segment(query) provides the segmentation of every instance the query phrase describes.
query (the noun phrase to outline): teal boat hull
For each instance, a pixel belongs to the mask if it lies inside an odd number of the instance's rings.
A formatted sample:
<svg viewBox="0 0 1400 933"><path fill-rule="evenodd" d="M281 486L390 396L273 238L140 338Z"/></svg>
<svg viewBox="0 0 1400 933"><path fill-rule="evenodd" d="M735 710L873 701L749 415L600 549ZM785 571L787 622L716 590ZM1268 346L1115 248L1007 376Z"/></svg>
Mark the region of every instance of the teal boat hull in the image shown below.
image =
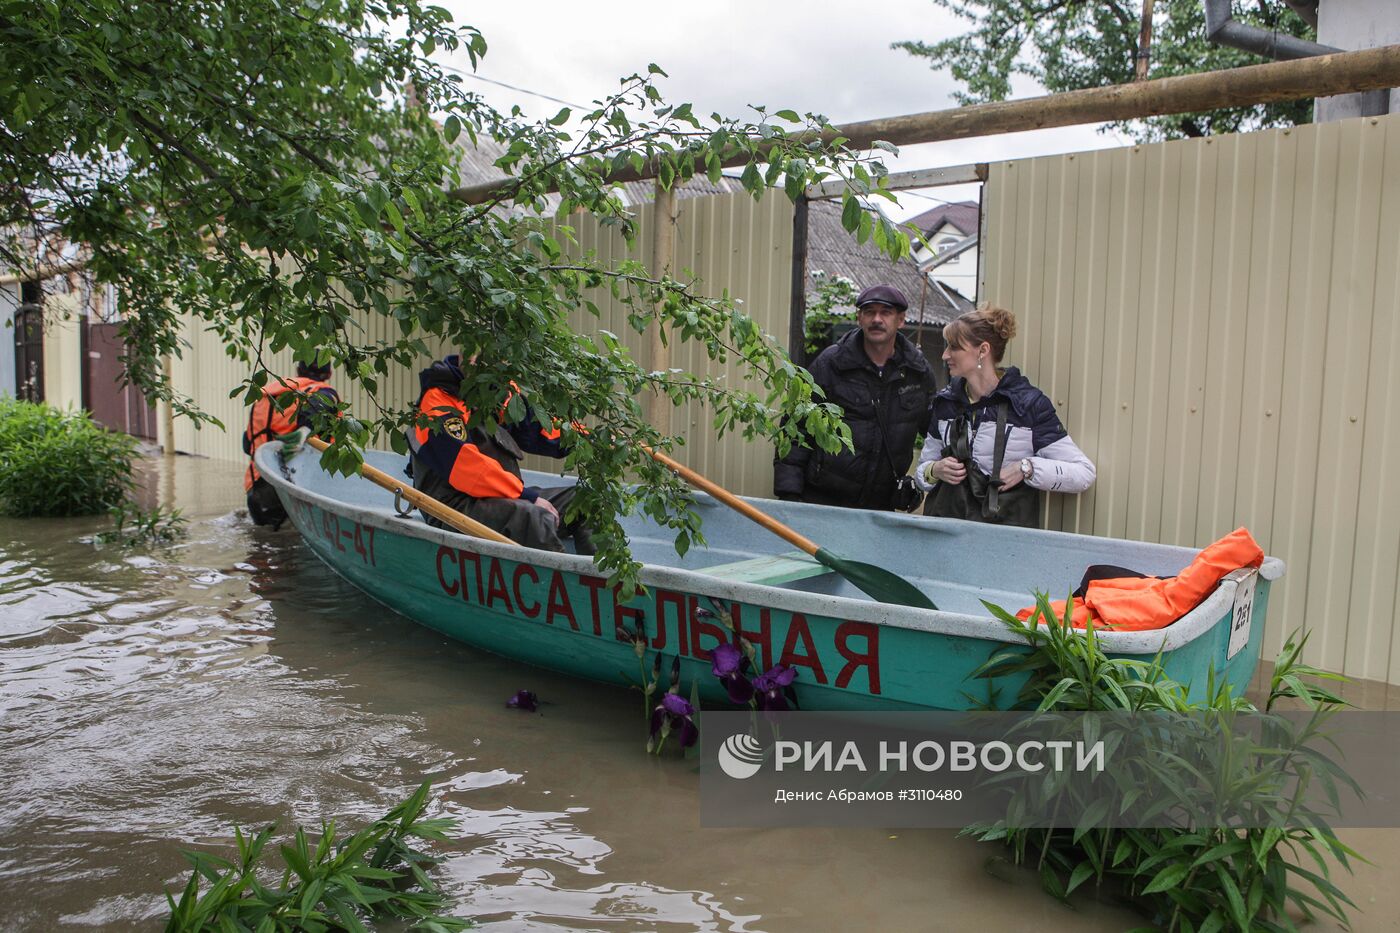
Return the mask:
<svg viewBox="0 0 1400 933"><path fill-rule="evenodd" d="M1012 612L1033 602L1033 591L1067 596L1088 564L1111 563L1158 575L1176 574L1196 555L1192 549L886 513L873 513L763 500L758 506L839 554L879 564L915 583L942 608L936 611L878 603L800 555L784 556L785 544L703 495L697 497L708 545L678 557L665 530L633 516L624 523L647 591L623 602L588 557L539 551L467 537L396 514L393 495L358 477L332 476L319 468L318 455L307 450L283 466L271 444L263 446L259 463L307 544L329 567L380 603L457 641L538 667L597 681L630 684L641 676L631 632L643 625L648 639L648 667L656 653L680 659L683 695L696 683L703 698L720 703L726 697L710 670L709 651L737 631L754 645L764 669L783 662L799 672L794 686L802 708L846 711L927 709L952 710L1010 705L1020 684L969 677L991 655L1021 641L981 605L983 598ZM1194 611L1166 628L1149 632L1103 632L1100 636L1110 655L1148 660L1160 653L1169 674L1203 697L1209 671L1242 694L1257 669L1271 582L1283 574L1283 563L1269 557L1257 573L1245 569L1225 579ZM1255 591L1247 632L1236 632L1236 597L1251 584ZM368 460L393 477L403 475L403 458L371 451ZM526 481L558 486L560 477L534 476Z"/></svg>

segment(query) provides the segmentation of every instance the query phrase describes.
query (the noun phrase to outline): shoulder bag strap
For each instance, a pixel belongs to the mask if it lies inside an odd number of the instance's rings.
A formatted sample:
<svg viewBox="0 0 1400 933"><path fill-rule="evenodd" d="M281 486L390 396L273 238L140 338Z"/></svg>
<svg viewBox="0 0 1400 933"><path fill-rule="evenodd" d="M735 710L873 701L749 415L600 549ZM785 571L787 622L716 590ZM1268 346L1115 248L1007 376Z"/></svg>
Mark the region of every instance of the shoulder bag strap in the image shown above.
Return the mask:
<svg viewBox="0 0 1400 933"><path fill-rule="evenodd" d="M875 421L880 434L886 461L896 481L903 475L895 468L889 443L880 413L883 395L873 400L873 412Z"/></svg>
<svg viewBox="0 0 1400 933"><path fill-rule="evenodd" d="M998 510L998 495L1001 484L1000 479L1008 433L1006 426L1008 402L1002 399L997 408L997 423L992 470L988 485L988 510L995 514Z"/></svg>

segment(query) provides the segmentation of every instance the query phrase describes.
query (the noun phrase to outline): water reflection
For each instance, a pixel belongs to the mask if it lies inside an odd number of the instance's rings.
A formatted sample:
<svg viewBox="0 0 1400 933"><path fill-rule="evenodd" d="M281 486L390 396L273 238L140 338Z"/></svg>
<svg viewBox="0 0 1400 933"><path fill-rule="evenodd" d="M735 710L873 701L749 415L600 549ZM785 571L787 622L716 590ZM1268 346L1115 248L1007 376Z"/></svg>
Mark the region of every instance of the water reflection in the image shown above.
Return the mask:
<svg viewBox="0 0 1400 933"><path fill-rule="evenodd" d="M269 534L235 513L242 497L238 466L182 459L150 484L190 514L190 538L176 546L143 554L95 548L88 539L100 521L0 522L0 800L0 928L149 928L165 911L162 891L186 872L180 848L226 845L232 824L361 822L381 814L426 779L435 782L435 810L460 822L438 875L459 912L490 930L776 930L875 929L1124 930L1142 921L1125 910L1084 900L1072 911L1042 895L1029 873L985 871L992 850L938 832L701 830L695 767L677 759L657 761L643 755L644 724L635 694L559 677L469 650L386 611L325 569L290 530ZM503 701L523 687L540 694L539 714L507 710Z"/></svg>

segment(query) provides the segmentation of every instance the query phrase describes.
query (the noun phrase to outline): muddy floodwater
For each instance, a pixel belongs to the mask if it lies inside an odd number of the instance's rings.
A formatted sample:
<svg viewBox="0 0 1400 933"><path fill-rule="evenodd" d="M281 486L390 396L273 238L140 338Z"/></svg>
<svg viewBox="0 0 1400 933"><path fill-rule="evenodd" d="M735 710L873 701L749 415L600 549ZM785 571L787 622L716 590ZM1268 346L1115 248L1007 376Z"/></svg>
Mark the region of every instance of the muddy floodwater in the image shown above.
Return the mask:
<svg viewBox="0 0 1400 933"><path fill-rule="evenodd" d="M90 542L106 520L0 520L0 930L150 929L164 919L164 893L187 877L182 848L229 852L233 825L338 823L357 827L397 803L422 781L434 783L433 811L459 821L437 875L456 912L487 930L715 931L892 930L1122 931L1146 922L1124 906L1081 897L1069 908L1042 894L1033 874L1001 864L1002 850L934 830L714 830L699 826L697 765L691 761L647 757L637 694L554 675L463 647L385 610L327 571L288 526L278 534L253 527L243 515L239 465L185 458L151 461L148 494L185 509L190 535L174 547L126 551ZM1372 862L1339 882L1357 903L1356 930L1400 930L1399 831L1352 831L1344 837ZM1400 691L1375 684L1357 688L1361 703L1395 709ZM504 701L521 688L535 691L543 703L538 716L508 710Z"/></svg>

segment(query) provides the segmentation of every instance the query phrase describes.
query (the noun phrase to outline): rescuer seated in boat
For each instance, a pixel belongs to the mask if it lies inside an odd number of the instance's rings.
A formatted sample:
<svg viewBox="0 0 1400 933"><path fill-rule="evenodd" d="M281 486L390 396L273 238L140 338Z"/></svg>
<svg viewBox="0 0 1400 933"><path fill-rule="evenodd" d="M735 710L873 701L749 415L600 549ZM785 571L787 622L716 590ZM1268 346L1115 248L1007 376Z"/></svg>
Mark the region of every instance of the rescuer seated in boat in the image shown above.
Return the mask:
<svg viewBox="0 0 1400 933"><path fill-rule="evenodd" d="M261 477L251 458L258 448L269 441L280 438L304 427L309 428L317 412L335 411L340 399L337 391L328 383L332 370L331 364L312 361L297 361L295 378L270 377L261 397L251 407L248 425L243 436L243 449L250 457L244 480L249 516L256 525L271 525L275 531L288 518L272 486ZM293 392L285 406L279 410L273 399ZM306 398L306 405L302 404L296 393Z"/></svg>
<svg viewBox="0 0 1400 933"><path fill-rule="evenodd" d="M527 401L525 418L512 424L505 421L506 406L518 390L512 385L496 412L497 427L494 433L470 424L471 412L459 396L464 377L460 355L451 355L420 372L421 391L417 406L420 423L410 430L411 468L415 488L527 547L563 551L562 537L572 537L578 554L594 553L590 531L579 522L562 518L575 493L572 486L544 489L524 485L519 464L526 452L562 459L561 431L541 425ZM429 525L447 527L434 517L424 515Z"/></svg>
<svg viewBox="0 0 1400 933"><path fill-rule="evenodd" d="M1010 311L985 305L959 317L944 327L946 348L942 356L952 380L934 399L930 423L916 473L919 485L928 492L924 514L1033 528L1038 525L1042 492L1081 493L1095 481L1095 466L1070 438L1049 398L1026 379L1015 367L999 367L1007 344L1016 332L1016 319Z"/></svg>
<svg viewBox="0 0 1400 933"><path fill-rule="evenodd" d="M787 455L774 460L774 493L781 499L867 509L912 511L922 496L906 473L912 461L916 436L926 427L930 402L935 386L932 370L918 346L900 333L908 303L902 291L891 285L874 285L863 290L856 299L858 327L821 352L810 365L811 376L824 393L824 401L837 404L851 433L853 449L830 454L814 445L793 445Z"/></svg>

